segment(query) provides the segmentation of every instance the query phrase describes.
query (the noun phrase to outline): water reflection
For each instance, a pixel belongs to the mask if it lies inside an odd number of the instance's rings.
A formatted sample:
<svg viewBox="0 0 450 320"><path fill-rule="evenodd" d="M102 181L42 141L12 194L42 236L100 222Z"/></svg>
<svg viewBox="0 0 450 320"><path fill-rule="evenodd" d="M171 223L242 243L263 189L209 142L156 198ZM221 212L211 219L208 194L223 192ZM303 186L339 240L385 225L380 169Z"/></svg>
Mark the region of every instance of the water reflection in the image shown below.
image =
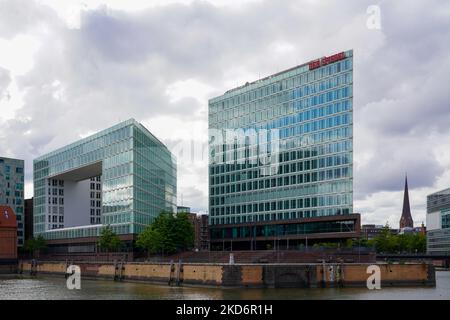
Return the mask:
<svg viewBox="0 0 450 320"><path fill-rule="evenodd" d="M365 288L344 288L290 289L230 289L187 287L174 287L141 283L119 282L96 280L82 280L82 290L67 290L64 277L12 278L0 278L0 300L11 299L44 299L48 300L61 299L85 299L89 300L98 299L104 300L121 299L173 299L180 300L188 299L199 300L222 299L240 299L253 300L276 299L284 300L297 299L412 299L420 300L427 299L450 299L450 271L438 271L436 274L437 284L435 288L422 287L386 288L379 290L369 290Z"/></svg>

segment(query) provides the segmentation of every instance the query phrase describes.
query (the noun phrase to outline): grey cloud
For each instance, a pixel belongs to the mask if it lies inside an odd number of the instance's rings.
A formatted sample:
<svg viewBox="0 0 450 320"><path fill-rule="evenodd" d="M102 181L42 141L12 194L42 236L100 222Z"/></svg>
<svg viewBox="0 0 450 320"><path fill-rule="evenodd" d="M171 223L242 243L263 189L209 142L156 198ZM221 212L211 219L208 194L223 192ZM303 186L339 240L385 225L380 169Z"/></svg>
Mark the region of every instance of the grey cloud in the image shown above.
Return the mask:
<svg viewBox="0 0 450 320"><path fill-rule="evenodd" d="M39 32L39 28L50 23L54 25L59 24L63 24L59 21L55 12L49 8L34 1L22 0L0 0L0 37L10 39L18 34L32 32Z"/></svg>
<svg viewBox="0 0 450 320"><path fill-rule="evenodd" d="M11 81L10 71L0 67L0 100L3 99L5 94L6 94L6 90L9 85Z"/></svg>
<svg viewBox="0 0 450 320"><path fill-rule="evenodd" d="M355 171L355 199L362 199L373 193L383 191L397 191L402 190L405 173L408 172L411 188L431 187L435 184L436 180L444 173L445 169L434 156L433 149L437 147L439 143L430 138L423 138L412 136L406 136L401 138L393 136L386 136L381 139L366 146L359 144L355 144L355 152L371 150L372 156L359 167ZM376 132L374 135L378 136Z"/></svg>
<svg viewBox="0 0 450 320"><path fill-rule="evenodd" d="M448 4L442 1L381 1L382 30L366 29L366 9L373 1L351 0L342 5L339 1L323 2L293 1L263 1L236 8L231 7L219 8L205 2L197 1L190 5L172 4L135 12L125 12L104 7L84 12L80 29L68 30L51 9L32 2L0 1L0 36L10 38L19 33L35 33L44 44L36 55L34 69L15 80L25 95L25 104L17 114L17 119L3 123L1 146L11 154L23 157L29 162L36 156L79 138L80 134L99 130L131 117L148 121L162 114L181 119L189 126L191 121L207 121L207 102L185 97L172 103L166 93L167 87L178 81L193 79L209 85L219 95L229 88L234 76L247 77L251 81L316 57L353 48L355 56L354 74L355 159L363 164L355 170L355 199L385 191L390 192L403 189L403 173L408 170L413 188L433 186L436 180L450 164L441 166L432 151L438 145L432 140L448 133L448 114L450 61L448 57L450 28ZM195 186L206 178L206 167L179 168L179 181L188 175L197 175L200 180L183 184L184 203L199 209L207 209L207 191ZM273 49L275 44L288 44L292 49L281 53ZM49 31L46 35L35 31L45 24ZM361 159L362 154L370 154L369 159Z"/></svg>

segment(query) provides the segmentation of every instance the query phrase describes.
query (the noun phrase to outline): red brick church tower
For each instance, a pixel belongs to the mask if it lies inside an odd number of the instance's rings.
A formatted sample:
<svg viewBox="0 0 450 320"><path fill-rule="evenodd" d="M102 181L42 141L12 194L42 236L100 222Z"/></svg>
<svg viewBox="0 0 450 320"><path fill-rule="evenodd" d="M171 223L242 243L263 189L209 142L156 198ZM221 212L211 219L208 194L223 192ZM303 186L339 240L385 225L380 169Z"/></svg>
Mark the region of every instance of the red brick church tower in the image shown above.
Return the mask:
<svg viewBox="0 0 450 320"><path fill-rule="evenodd" d="M400 229L407 227L413 228L413 220L411 215L409 197L408 184L407 177L406 175L405 180L404 199L403 204L403 208L401 217L400 222Z"/></svg>

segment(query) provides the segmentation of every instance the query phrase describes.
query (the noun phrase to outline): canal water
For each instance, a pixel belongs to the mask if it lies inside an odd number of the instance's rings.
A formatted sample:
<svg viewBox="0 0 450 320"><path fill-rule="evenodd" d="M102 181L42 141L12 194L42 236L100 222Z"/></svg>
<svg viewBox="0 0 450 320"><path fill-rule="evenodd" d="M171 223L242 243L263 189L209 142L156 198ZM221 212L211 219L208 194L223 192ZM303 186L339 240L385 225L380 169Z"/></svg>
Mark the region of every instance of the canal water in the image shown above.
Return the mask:
<svg viewBox="0 0 450 320"><path fill-rule="evenodd" d="M382 288L378 290L369 290L365 288L335 288L301 289L243 289L183 287L173 287L141 283L119 282L96 280L82 280L80 290L68 290L66 286L66 280L62 277L39 276L34 278L25 277L21 278L0 278L0 300L11 299L44 299L48 300L59 299L85 299L89 300L98 299L108 300L119 299L176 299L180 300L241 299L257 300L272 299L288 300L297 299L410 299L418 300L431 299L443 299L450 300L450 271L436 271L436 278L437 284L435 288L422 287Z"/></svg>

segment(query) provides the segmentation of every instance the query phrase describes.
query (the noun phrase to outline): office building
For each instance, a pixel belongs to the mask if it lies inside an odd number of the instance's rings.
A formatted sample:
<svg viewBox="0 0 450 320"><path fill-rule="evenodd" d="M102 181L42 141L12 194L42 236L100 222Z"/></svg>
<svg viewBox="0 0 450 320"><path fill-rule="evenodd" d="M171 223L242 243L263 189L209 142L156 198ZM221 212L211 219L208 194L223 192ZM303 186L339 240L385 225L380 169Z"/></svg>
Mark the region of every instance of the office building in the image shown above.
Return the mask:
<svg viewBox="0 0 450 320"><path fill-rule="evenodd" d="M182 206L177 206L177 213L189 213L191 212L190 209L191 211L190 207Z"/></svg>
<svg viewBox="0 0 450 320"><path fill-rule="evenodd" d="M210 159L209 168L209 221L211 232L211 248L216 250L239 249L292 248L323 241L339 241L360 236L360 215L353 212L353 50L323 57L228 91L224 94L209 100Z"/></svg>
<svg viewBox="0 0 450 320"><path fill-rule="evenodd" d="M450 188L432 194L427 196L427 211L426 222L427 228L426 232L427 240L427 253L432 254L450 254Z"/></svg>
<svg viewBox="0 0 450 320"><path fill-rule="evenodd" d="M96 239L107 224L120 236L129 249L138 234L163 211L176 211L176 161L167 148L143 126L131 119L42 156L34 160L34 236L43 235L48 241L49 252L96 252Z"/></svg>
<svg viewBox="0 0 450 320"><path fill-rule="evenodd" d="M17 223L17 241L20 248L24 243L24 162L23 160L0 157L0 205L9 206L15 212Z"/></svg>

